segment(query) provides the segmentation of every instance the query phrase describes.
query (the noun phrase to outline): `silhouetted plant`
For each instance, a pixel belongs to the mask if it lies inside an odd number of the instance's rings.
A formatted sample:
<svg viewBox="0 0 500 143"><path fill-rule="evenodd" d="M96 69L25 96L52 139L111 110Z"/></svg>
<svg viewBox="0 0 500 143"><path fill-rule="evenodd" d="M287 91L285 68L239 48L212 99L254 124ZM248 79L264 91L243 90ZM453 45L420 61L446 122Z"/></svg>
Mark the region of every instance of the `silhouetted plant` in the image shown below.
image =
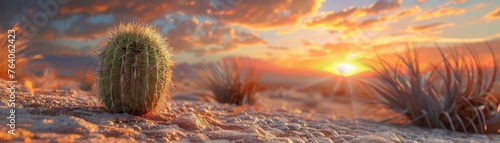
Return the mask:
<svg viewBox="0 0 500 143"><path fill-rule="evenodd" d="M439 64L432 64L433 69L423 74L417 50L409 50L404 54L398 54L399 59L395 65L389 61L381 58L374 60L367 60L365 65L369 66L376 74L379 82L369 84L377 92L376 98L383 104L395 111L400 113L410 120L413 125L432 128L445 128L454 131L460 131L468 133L486 133L497 132L500 127L499 102L491 95L493 86L498 72L498 65L497 58L489 46L492 56L493 66L488 68L475 51L470 47L462 52L455 50L448 55L438 47L442 60ZM471 53L470 59L464 54L468 52Z"/></svg>

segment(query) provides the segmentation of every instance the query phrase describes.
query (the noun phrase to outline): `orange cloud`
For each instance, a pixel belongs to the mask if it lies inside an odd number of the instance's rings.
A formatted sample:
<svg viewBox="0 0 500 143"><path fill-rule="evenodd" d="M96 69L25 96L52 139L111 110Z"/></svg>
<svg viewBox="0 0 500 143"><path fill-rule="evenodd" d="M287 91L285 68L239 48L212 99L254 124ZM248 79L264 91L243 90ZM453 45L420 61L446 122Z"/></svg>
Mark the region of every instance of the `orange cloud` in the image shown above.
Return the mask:
<svg viewBox="0 0 500 143"><path fill-rule="evenodd" d="M452 26L456 25L453 23L433 23L435 24L431 24L419 26L410 27L406 30L410 32L415 32L415 33L427 31L435 29L438 29L446 27Z"/></svg>
<svg viewBox="0 0 500 143"><path fill-rule="evenodd" d="M287 50L290 48L286 47L280 46L269 45L268 47L269 49L282 50Z"/></svg>
<svg viewBox="0 0 500 143"><path fill-rule="evenodd" d="M353 49L357 49L355 45L351 43L342 42L334 43L325 43L321 45L314 44L308 41L304 40L303 40L302 44L311 48L308 50L309 54L309 56L317 57L320 56L327 56L343 54L347 51ZM313 48L315 49L310 49Z"/></svg>
<svg viewBox="0 0 500 143"><path fill-rule="evenodd" d="M467 0L450 0L450 2L454 4L467 2Z"/></svg>
<svg viewBox="0 0 500 143"><path fill-rule="evenodd" d="M315 18L311 20L306 21L305 26L305 27L312 28L334 24L340 23L341 22L346 20L344 19L351 17L356 18L363 15L361 10L355 7L352 7L348 9L343 9L342 11L336 12L328 12L327 14L320 18Z"/></svg>
<svg viewBox="0 0 500 143"><path fill-rule="evenodd" d="M469 10L472 11L477 11L487 6L487 4L485 3L476 3L478 4L474 4L470 6L469 5Z"/></svg>
<svg viewBox="0 0 500 143"><path fill-rule="evenodd" d="M488 21L500 19L500 8L498 8L494 10L485 15L483 18L484 19Z"/></svg>
<svg viewBox="0 0 500 143"><path fill-rule="evenodd" d="M254 33L244 32L222 24L207 21L200 24L195 33L192 33L193 36L198 35L184 42L193 43L193 47L188 47L199 56L207 54L213 54L235 50L242 46L255 46L268 43L267 42ZM211 46L214 48L202 48L205 47L209 47Z"/></svg>
<svg viewBox="0 0 500 143"><path fill-rule="evenodd" d="M405 9L401 11L400 11L390 17L393 19L399 19L411 16L416 15L416 14L421 12L421 10L420 6L416 5L418 6L416 6L412 8Z"/></svg>
<svg viewBox="0 0 500 143"><path fill-rule="evenodd" d="M373 15L390 11L392 11L398 8L402 5L402 0L377 0L376 2L367 7L360 8L356 7L351 7L338 12L330 12L326 13L323 17L318 17L311 19L307 20L304 26L304 27L309 28L314 28L324 26L340 27L337 25L344 25L341 23L348 23L350 22L345 20L348 19L354 19L365 16L367 14L371 14ZM332 28L335 29L339 29L337 28Z"/></svg>
<svg viewBox="0 0 500 143"><path fill-rule="evenodd" d="M65 16L70 15L77 14L81 14L94 15L100 13L112 13L120 15L120 19L137 18L138 15L142 21L148 22L164 15L166 13L175 11L176 6L180 5L180 1L171 0L161 1L143 1L139 2L133 1L110 0L108 1L94 1L90 2L86 1L72 1L64 5L60 8L61 15Z"/></svg>
<svg viewBox="0 0 500 143"><path fill-rule="evenodd" d="M455 8L445 8L436 11L432 10L429 10L419 15L414 19L418 21L433 19L431 18L438 18L446 16L457 15L459 15L465 13L466 10L465 9Z"/></svg>
<svg viewBox="0 0 500 143"><path fill-rule="evenodd" d="M314 45L309 41L305 40L301 40L301 44L305 46L307 46Z"/></svg>
<svg viewBox="0 0 500 143"><path fill-rule="evenodd" d="M362 21L358 21L355 19L366 16L366 14L375 15L382 13L386 13L398 9L402 4L402 0L378 0L370 5L366 7L351 7L347 9L343 9L342 11L334 12L329 12L321 17L317 17L307 20L303 26L305 28L314 28L323 27L328 30L334 32L340 32L342 38L352 37L360 31L367 29L375 30L373 29L378 23L387 21L390 18L384 17L366 19ZM401 16L407 15L404 12Z"/></svg>
<svg viewBox="0 0 500 143"><path fill-rule="evenodd" d="M206 54L212 54L235 50L242 46L254 46L267 43L267 42L256 34L239 30L218 22L208 21L200 22L194 17L184 17L187 15L169 15L166 20L167 22L172 24L175 28L170 29L167 31L171 47L172 47L174 52L180 52L184 51L189 52L194 52L198 57Z"/></svg>
<svg viewBox="0 0 500 143"><path fill-rule="evenodd" d="M219 17L219 20L224 23L229 23L256 30L267 30L277 28L284 26L296 25L301 22L304 17L309 16L315 14L321 6L322 0L252 0L248 0L234 5L233 7L213 12L210 10L207 12L203 12L199 11L194 13L203 13L210 14L216 17ZM196 5L192 7L190 7L195 10L200 5ZM207 7L210 5L202 5L203 6Z"/></svg>

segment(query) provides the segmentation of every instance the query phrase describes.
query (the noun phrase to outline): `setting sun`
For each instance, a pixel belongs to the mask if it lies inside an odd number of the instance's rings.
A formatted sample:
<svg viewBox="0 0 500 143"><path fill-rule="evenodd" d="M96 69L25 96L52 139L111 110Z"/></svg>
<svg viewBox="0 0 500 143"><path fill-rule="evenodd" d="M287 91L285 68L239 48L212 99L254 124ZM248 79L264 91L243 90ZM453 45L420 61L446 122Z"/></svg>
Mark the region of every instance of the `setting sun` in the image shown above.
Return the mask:
<svg viewBox="0 0 500 143"><path fill-rule="evenodd" d="M366 68L358 62L351 61L349 62L339 62L331 64L322 68L324 70L338 75L345 76L351 76L357 74L366 70Z"/></svg>
<svg viewBox="0 0 500 143"><path fill-rule="evenodd" d="M340 75L349 76L349 75L354 73L354 70L355 72L357 68L353 65L349 63L342 63L337 65L336 65L333 70L336 70Z"/></svg>

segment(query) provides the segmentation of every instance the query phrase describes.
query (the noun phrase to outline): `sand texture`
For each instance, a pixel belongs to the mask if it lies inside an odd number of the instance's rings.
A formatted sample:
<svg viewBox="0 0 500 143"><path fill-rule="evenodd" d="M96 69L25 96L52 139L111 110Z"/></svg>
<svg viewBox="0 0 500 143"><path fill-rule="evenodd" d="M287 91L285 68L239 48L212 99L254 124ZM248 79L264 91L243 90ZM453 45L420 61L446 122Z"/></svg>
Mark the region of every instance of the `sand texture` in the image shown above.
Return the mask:
<svg viewBox="0 0 500 143"><path fill-rule="evenodd" d="M365 142L373 143L380 142L402 142L406 143L415 142L500 142L500 135L454 133L449 131L438 129L429 129L407 126L381 124L363 120L355 121L349 118L323 113L288 109L270 108L265 105L249 106L237 106L191 100L193 98L185 93L178 93L174 99L170 101L165 109L154 115L141 117L120 113L108 113L99 103L96 97L90 92L86 92L76 89L36 89L33 96L20 85L16 93L16 125L15 136L7 133L8 128L5 124L9 121L4 117L0 118L0 142L111 142L115 143L122 142L270 142ZM7 106L7 90L1 90L2 98L0 104L0 115L7 116L11 108ZM7 86L2 82L2 87Z"/></svg>

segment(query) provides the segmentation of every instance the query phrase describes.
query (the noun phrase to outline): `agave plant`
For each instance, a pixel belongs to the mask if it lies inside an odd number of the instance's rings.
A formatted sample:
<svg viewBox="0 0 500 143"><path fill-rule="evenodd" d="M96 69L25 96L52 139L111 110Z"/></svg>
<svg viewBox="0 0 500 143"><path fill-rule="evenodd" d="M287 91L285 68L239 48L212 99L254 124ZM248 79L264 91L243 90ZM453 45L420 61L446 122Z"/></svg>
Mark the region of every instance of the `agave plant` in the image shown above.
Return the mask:
<svg viewBox="0 0 500 143"><path fill-rule="evenodd" d="M43 57L42 55L36 54L31 54L27 52L27 42L29 42L25 39L22 39L22 37L16 36L15 43L14 41L15 47L15 65L15 69L17 77L24 76L22 72L26 64L33 60L42 59ZM7 49L3 50L0 50L0 71L7 71L9 67L8 64L8 57L7 55L9 54ZM7 45L10 44L7 40L7 32L3 32L1 33L0 34L0 47L3 48L7 48ZM22 32L20 27L19 24L15 24L11 29L15 30L17 34L18 33ZM0 74L0 78L3 79L8 79L8 74ZM0 31L7 31L6 29L0 28Z"/></svg>
<svg viewBox="0 0 500 143"><path fill-rule="evenodd" d="M203 78L209 89L213 94L213 98L220 103L226 103L231 104L242 105L247 104L252 105L256 104L257 99L256 94L263 86L259 83L260 75L255 68L251 67L248 70L245 76L243 76L240 65L238 61L234 59L235 60L224 60L213 66L207 67L208 68L204 71L199 72L200 76Z"/></svg>
<svg viewBox="0 0 500 143"><path fill-rule="evenodd" d="M388 108L400 113L410 120L410 123L417 126L433 128L443 128L455 131L470 133L486 133L497 132L500 127L499 103L492 94L492 91L498 71L498 65L497 58L493 52L491 46L488 46L492 55L493 66L488 67L471 47L464 51L450 50L449 55L445 53L442 49L438 47L442 60L439 64L432 64L432 70L426 72L422 69L418 54L418 50L407 50L405 54L398 54L398 61L394 64L385 59L379 58L375 60L366 60L365 64L371 68L376 74L378 82L368 84L377 93L375 98ZM471 53L470 59L465 54L466 52Z"/></svg>

